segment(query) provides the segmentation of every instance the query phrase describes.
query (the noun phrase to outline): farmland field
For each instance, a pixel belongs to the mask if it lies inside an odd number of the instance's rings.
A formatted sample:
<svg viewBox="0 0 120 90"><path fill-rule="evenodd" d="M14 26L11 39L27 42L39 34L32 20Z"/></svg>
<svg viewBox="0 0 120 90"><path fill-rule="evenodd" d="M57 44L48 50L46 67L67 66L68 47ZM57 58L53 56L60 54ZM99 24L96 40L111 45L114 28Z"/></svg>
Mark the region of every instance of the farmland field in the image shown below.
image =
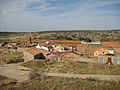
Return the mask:
<svg viewBox="0 0 120 90"><path fill-rule="evenodd" d="M120 47L120 41L112 41L108 42L102 42L102 46L107 47Z"/></svg>

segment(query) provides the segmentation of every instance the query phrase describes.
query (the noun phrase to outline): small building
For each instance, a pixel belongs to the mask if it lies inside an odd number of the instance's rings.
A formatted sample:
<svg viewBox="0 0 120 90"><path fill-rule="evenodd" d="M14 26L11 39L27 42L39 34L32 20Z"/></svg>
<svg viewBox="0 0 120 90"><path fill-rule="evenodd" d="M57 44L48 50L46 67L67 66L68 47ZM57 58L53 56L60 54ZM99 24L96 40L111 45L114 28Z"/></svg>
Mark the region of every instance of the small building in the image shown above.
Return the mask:
<svg viewBox="0 0 120 90"><path fill-rule="evenodd" d="M38 43L36 47L36 48L41 49L43 49L47 51L49 50L48 47L42 46L41 47Z"/></svg>
<svg viewBox="0 0 120 90"><path fill-rule="evenodd" d="M88 55L93 55L95 51L95 48L87 47L78 47L77 50L77 54Z"/></svg>
<svg viewBox="0 0 120 90"><path fill-rule="evenodd" d="M82 44L89 44L100 45L101 43L101 41L90 41L92 42L81 41Z"/></svg>
<svg viewBox="0 0 120 90"><path fill-rule="evenodd" d="M80 57L72 52L67 51L65 52L52 52L48 54L48 56L51 60L51 57L53 57L57 60L59 61L68 60L74 60L72 59Z"/></svg>
<svg viewBox="0 0 120 90"><path fill-rule="evenodd" d="M62 56L62 60L67 61L72 61L78 59L79 59L79 55L76 54L72 52L71 52L69 53L68 53Z"/></svg>
<svg viewBox="0 0 120 90"><path fill-rule="evenodd" d="M52 52L48 54L48 58L51 59L53 59L53 56L55 60L61 61L62 60L62 56L70 52L61 52L55 51L57 52Z"/></svg>
<svg viewBox="0 0 120 90"><path fill-rule="evenodd" d="M47 59L47 54L49 54L49 52L45 50L36 48L31 48L25 51L24 52L24 61L28 61L38 59Z"/></svg>
<svg viewBox="0 0 120 90"><path fill-rule="evenodd" d="M76 45L64 45L64 50L69 51L77 51Z"/></svg>
<svg viewBox="0 0 120 90"><path fill-rule="evenodd" d="M118 57L117 57L113 54L108 54L104 55L98 56L98 63L111 65L115 64L119 64L119 60Z"/></svg>
<svg viewBox="0 0 120 90"><path fill-rule="evenodd" d="M98 49L94 52L94 56L104 55L109 53L109 50L104 48L100 48ZM111 51L110 50L110 52L111 52ZM112 52L113 52L113 51L112 50Z"/></svg>
<svg viewBox="0 0 120 90"><path fill-rule="evenodd" d="M65 51L63 46L61 45L59 45L54 48L54 52L64 52Z"/></svg>
<svg viewBox="0 0 120 90"><path fill-rule="evenodd" d="M8 43L6 42L2 42L4 43L0 43L0 46L4 46Z"/></svg>
<svg viewBox="0 0 120 90"><path fill-rule="evenodd" d="M48 44L36 44L38 45L34 47L42 49L49 51L49 52L54 50L54 45Z"/></svg>
<svg viewBox="0 0 120 90"><path fill-rule="evenodd" d="M19 45L19 43L9 43L8 46L15 46Z"/></svg>

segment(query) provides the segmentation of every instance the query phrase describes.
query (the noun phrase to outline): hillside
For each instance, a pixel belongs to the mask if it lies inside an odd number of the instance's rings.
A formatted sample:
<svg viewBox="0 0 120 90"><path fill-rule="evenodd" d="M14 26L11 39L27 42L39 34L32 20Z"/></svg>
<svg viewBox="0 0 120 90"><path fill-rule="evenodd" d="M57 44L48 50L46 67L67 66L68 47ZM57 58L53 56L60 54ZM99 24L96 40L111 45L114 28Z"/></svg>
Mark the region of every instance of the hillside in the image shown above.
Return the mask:
<svg viewBox="0 0 120 90"><path fill-rule="evenodd" d="M0 38L6 38L10 37L8 38L14 38L14 40L16 36L16 38L21 37L25 37L30 36L34 38L34 39L38 39L51 40L85 40L89 41L91 40L95 41L93 40L97 41L95 40L102 41L119 41L120 39L120 30L73 30L71 31L45 31L37 32L27 33L23 33L7 32L0 32Z"/></svg>
<svg viewBox="0 0 120 90"><path fill-rule="evenodd" d="M35 32L31 34L33 35L35 39L45 39L60 40L79 40L88 39L95 40L106 41L110 41L114 40L115 41L120 40L120 30L88 30L90 31L86 30L80 30L76 31L51 31L39 32Z"/></svg>

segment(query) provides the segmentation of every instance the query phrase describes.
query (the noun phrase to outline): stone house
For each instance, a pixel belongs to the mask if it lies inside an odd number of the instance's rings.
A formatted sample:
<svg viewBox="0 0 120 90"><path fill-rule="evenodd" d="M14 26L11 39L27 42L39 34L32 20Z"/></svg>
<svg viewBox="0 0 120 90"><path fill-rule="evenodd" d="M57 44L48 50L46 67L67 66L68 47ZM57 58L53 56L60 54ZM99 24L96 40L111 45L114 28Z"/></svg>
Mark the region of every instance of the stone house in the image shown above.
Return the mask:
<svg viewBox="0 0 120 90"><path fill-rule="evenodd" d="M65 50L64 51L64 46L63 45L59 45L54 48L54 52L64 52Z"/></svg>
<svg viewBox="0 0 120 90"><path fill-rule="evenodd" d="M62 56L62 60L66 61L70 61L73 60L71 61L78 59L79 59L79 55L74 54L76 53L70 52Z"/></svg>
<svg viewBox="0 0 120 90"><path fill-rule="evenodd" d="M80 57L72 52L67 51L65 52L52 52L48 54L48 56L51 60L54 56L55 61L56 60L61 61L72 60L76 58L78 58Z"/></svg>
<svg viewBox="0 0 120 90"><path fill-rule="evenodd" d="M47 54L49 54L49 52L45 50L36 48L31 48L25 51L24 52L24 61L28 61L38 59L47 59Z"/></svg>

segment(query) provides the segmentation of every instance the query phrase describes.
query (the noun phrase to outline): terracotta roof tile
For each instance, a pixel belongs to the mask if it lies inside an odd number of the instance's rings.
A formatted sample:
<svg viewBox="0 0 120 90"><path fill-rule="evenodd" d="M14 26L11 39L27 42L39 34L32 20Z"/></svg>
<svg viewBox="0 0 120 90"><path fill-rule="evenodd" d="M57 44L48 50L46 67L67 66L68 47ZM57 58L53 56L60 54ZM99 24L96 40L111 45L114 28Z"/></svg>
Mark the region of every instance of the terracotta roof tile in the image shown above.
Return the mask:
<svg viewBox="0 0 120 90"><path fill-rule="evenodd" d="M45 54L49 54L50 52L47 51L42 49L35 48L31 48L26 51L34 55L41 53Z"/></svg>
<svg viewBox="0 0 120 90"><path fill-rule="evenodd" d="M61 56L69 53L71 52L52 52L49 54L47 55L54 56Z"/></svg>
<svg viewBox="0 0 120 90"><path fill-rule="evenodd" d="M68 53L63 56L70 57L79 57L79 56L71 52L72 53Z"/></svg>
<svg viewBox="0 0 120 90"><path fill-rule="evenodd" d="M101 49L99 48L79 48L78 51L79 54L93 54L95 51Z"/></svg>
<svg viewBox="0 0 120 90"><path fill-rule="evenodd" d="M6 46L0 46L0 49L8 49L8 47Z"/></svg>

